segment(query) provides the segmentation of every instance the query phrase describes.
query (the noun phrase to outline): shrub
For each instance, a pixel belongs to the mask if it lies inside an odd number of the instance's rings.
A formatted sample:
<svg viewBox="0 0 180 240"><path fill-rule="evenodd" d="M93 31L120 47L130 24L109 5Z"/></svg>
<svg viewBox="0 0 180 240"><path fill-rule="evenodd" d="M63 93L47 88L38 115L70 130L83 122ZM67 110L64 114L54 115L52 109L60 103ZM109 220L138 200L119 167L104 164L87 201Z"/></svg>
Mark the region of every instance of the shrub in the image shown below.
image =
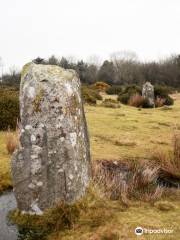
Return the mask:
<svg viewBox="0 0 180 240"><path fill-rule="evenodd" d="M124 90L119 94L118 99L118 100L124 104L128 104L129 101L132 96L137 94L141 95L141 88L135 85L130 85L126 86Z"/></svg>
<svg viewBox="0 0 180 240"><path fill-rule="evenodd" d="M118 101L111 99L106 99L102 102L101 106L107 107L110 108L120 108L121 106Z"/></svg>
<svg viewBox="0 0 180 240"><path fill-rule="evenodd" d="M110 85L106 84L108 83L101 82L97 82L92 85L91 86L92 88L98 90L99 91L106 92L106 90L110 88Z"/></svg>
<svg viewBox="0 0 180 240"><path fill-rule="evenodd" d="M144 99L141 95L137 94L136 94L132 96L131 96L128 103L130 106L138 107L142 107L143 105Z"/></svg>
<svg viewBox="0 0 180 240"><path fill-rule="evenodd" d="M141 88L135 85L128 85L123 91L119 93L118 100L124 104L128 104L132 106L139 107L148 108L150 107L147 99L142 99L141 94ZM154 90L155 92L155 105L156 107L160 107L164 105L172 105L174 104L174 100L167 94L171 93L171 89L167 88L169 87L155 86Z"/></svg>
<svg viewBox="0 0 180 240"><path fill-rule="evenodd" d="M84 102L90 104L94 104L92 105L96 104L96 100L102 100L102 98L100 94L99 95L98 91L91 88L87 86L83 86L82 89L82 95Z"/></svg>
<svg viewBox="0 0 180 240"><path fill-rule="evenodd" d="M126 87L123 92L125 93L129 93L134 94L132 93L137 93L141 94L141 88L139 86L135 85L130 85L126 86Z"/></svg>
<svg viewBox="0 0 180 240"><path fill-rule="evenodd" d="M18 91L17 91L10 89L0 89L0 108L1 112L0 117L0 130L7 130L8 128L12 129L16 129L17 120L19 119L19 104Z"/></svg>
<svg viewBox="0 0 180 240"><path fill-rule="evenodd" d="M167 95L172 93L172 89L170 89L170 88L165 86L155 85L154 87L154 91L155 97L166 97Z"/></svg>
<svg viewBox="0 0 180 240"><path fill-rule="evenodd" d="M169 106L174 104L174 100L167 94L171 94L172 93L172 89L169 88L164 86L155 86L154 89L155 98L158 102L158 99L164 99L164 104L162 105L167 105Z"/></svg>
<svg viewBox="0 0 180 240"><path fill-rule="evenodd" d="M165 100L164 105L165 105L169 106L174 104L174 102L173 98L172 98L168 95Z"/></svg>
<svg viewBox="0 0 180 240"><path fill-rule="evenodd" d="M112 86L106 90L106 93L110 95L119 95L117 94L121 93L122 89L122 87L118 85L114 85Z"/></svg>
<svg viewBox="0 0 180 240"><path fill-rule="evenodd" d="M12 154L15 150L18 144L18 134L19 136L18 131L18 130L17 128L15 132L11 132L8 128L8 132L6 134L6 148L9 154Z"/></svg>
<svg viewBox="0 0 180 240"><path fill-rule="evenodd" d="M118 101L119 101L124 104L128 104L129 100L130 97L128 93L125 93L118 96Z"/></svg>
<svg viewBox="0 0 180 240"><path fill-rule="evenodd" d="M160 97L157 97L155 100L155 107L162 107L164 105L165 101L165 99Z"/></svg>

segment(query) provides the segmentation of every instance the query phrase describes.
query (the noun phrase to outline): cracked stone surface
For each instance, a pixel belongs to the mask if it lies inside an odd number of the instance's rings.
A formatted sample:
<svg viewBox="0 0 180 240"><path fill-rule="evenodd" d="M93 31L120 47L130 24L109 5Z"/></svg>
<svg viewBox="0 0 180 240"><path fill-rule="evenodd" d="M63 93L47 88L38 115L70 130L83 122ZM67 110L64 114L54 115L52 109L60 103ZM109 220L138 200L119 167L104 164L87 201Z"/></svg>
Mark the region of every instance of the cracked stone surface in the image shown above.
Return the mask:
<svg viewBox="0 0 180 240"><path fill-rule="evenodd" d="M44 209L51 207L57 202L62 200L68 203L72 203L83 196L88 185L91 175L91 170L89 141L85 116L81 96L80 81L75 71L71 70L65 70L57 66L45 65L30 63L23 66L20 90L20 113L21 117L20 140L20 145L13 155L11 164L14 189L18 207L22 211L38 214L42 214Z"/></svg>

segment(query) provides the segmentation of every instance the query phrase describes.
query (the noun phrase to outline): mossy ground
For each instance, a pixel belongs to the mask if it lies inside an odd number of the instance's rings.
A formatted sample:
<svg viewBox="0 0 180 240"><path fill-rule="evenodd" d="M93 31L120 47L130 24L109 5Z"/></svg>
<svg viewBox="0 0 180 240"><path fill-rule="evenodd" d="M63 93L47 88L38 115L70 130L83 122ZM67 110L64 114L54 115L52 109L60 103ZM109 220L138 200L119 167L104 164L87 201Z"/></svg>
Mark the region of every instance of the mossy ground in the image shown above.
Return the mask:
<svg viewBox="0 0 180 240"><path fill-rule="evenodd" d="M97 106L85 106L86 115L88 123L91 143L91 152L93 160L102 159L114 160L129 159L136 157L137 159L146 158L150 158L153 151L160 149L167 151L171 149L171 146L174 127L180 129L180 95L176 95L175 105L165 110L164 108L154 109L139 109L123 105L118 109L114 109ZM135 202L128 209L118 201L105 200L100 202L95 200L91 200L88 208L80 214L80 218L71 230L56 231L49 236L47 240L100 240L137 239L134 233L135 227L140 226L145 228L154 229L165 228L174 230L172 235L163 234L143 235L138 239L162 239L160 240L180 239L180 199L171 193L172 197L166 197L165 201L175 206L168 211L164 211L160 208L149 203ZM10 173L10 156L7 154L5 146L5 133L1 131L0 136L0 192L11 186Z"/></svg>

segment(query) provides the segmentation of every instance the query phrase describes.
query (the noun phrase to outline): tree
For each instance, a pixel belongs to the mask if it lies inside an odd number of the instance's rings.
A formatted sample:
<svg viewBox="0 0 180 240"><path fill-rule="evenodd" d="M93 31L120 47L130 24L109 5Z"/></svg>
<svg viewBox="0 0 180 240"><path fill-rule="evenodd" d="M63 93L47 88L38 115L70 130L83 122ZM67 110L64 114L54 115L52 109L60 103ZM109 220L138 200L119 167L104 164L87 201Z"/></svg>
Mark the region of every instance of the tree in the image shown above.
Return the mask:
<svg viewBox="0 0 180 240"><path fill-rule="evenodd" d="M100 68L99 72L98 73L98 79L99 81L103 81L109 84L111 84L115 83L115 70L113 62L107 60L106 59Z"/></svg>
<svg viewBox="0 0 180 240"><path fill-rule="evenodd" d="M47 63L48 61L48 64L53 65L59 65L59 60L53 55L48 59Z"/></svg>
<svg viewBox="0 0 180 240"><path fill-rule="evenodd" d="M143 81L143 76L140 70L140 64L137 60L138 58L136 54L136 53L128 51L123 51L121 52L116 52L112 54L111 53L111 58L114 65L116 76L116 81L114 81L118 84L130 84L134 83L137 84L141 84Z"/></svg>
<svg viewBox="0 0 180 240"><path fill-rule="evenodd" d="M4 74L2 80L2 84L12 86L19 87L20 83L21 75L20 73L14 65L13 67L12 67L9 69L9 73Z"/></svg>

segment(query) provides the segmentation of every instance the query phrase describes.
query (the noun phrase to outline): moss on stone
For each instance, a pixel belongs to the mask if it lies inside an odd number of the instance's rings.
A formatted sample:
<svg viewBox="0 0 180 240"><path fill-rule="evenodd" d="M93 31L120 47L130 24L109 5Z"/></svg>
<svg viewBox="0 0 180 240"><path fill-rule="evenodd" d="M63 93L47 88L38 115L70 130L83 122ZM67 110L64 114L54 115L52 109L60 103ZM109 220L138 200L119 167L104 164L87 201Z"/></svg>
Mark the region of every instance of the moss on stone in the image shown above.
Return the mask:
<svg viewBox="0 0 180 240"><path fill-rule="evenodd" d="M70 205L63 203L65 202L61 202L52 208L45 211L44 211L43 215L34 215L27 213L22 213L22 212L18 210L14 210L10 212L8 217L11 223L17 225L19 230L26 236L27 234L30 238L27 239L46 239L47 235L51 233L56 230L61 230L69 229L78 221L80 214L81 204L83 203L78 202L74 204Z"/></svg>
<svg viewBox="0 0 180 240"><path fill-rule="evenodd" d="M33 101L33 107L35 112L40 112L41 111L40 106L44 93L44 90L42 89L40 89L38 94L36 96L34 100Z"/></svg>
<svg viewBox="0 0 180 240"><path fill-rule="evenodd" d="M76 109L78 108L79 104L78 99L76 95L75 95L71 97L70 102L70 110L72 115L76 115Z"/></svg>
<svg viewBox="0 0 180 240"><path fill-rule="evenodd" d="M23 79L27 73L29 68L32 63L33 62L28 62L30 63L25 64L21 72L21 79Z"/></svg>

